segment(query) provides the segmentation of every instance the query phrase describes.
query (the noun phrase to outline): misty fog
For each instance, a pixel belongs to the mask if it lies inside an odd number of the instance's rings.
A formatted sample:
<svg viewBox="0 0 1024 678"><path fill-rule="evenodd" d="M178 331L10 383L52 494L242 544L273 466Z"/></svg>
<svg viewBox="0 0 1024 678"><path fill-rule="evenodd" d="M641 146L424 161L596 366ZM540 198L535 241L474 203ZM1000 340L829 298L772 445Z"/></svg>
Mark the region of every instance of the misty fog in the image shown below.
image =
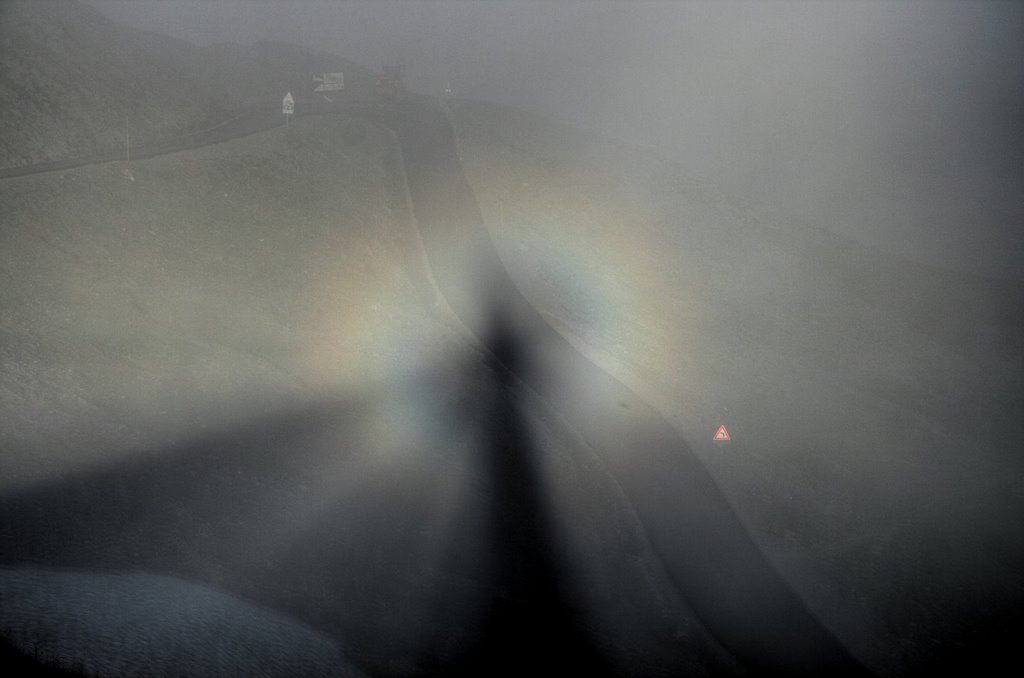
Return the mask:
<svg viewBox="0 0 1024 678"><path fill-rule="evenodd" d="M0 665L72 675L449 676L889 676L988 675L1018 658L1024 619L1024 45L1024 2L748 2L188 0L0 0Z"/></svg>
<svg viewBox="0 0 1024 678"><path fill-rule="evenodd" d="M681 163L691 176L723 191L909 258L984 274L1024 276L1024 138L1024 40L1024 6L1014 2L481 2L459 1L419 2L234 2L90 0L117 21L205 44L222 41L284 40L329 51L374 68L387 61L405 62L410 86L426 94L438 93L450 79L456 95L511 104L653 149Z"/></svg>

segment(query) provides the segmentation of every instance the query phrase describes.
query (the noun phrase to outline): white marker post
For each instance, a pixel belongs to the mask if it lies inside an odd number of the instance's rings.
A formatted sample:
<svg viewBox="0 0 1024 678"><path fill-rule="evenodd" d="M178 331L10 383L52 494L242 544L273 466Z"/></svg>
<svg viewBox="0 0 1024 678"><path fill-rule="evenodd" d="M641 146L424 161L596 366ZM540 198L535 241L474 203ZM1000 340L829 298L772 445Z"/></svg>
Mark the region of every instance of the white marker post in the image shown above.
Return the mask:
<svg viewBox="0 0 1024 678"><path fill-rule="evenodd" d="M285 117L286 127L288 127L290 118L294 113L294 100L290 92L287 92L282 102L282 110Z"/></svg>

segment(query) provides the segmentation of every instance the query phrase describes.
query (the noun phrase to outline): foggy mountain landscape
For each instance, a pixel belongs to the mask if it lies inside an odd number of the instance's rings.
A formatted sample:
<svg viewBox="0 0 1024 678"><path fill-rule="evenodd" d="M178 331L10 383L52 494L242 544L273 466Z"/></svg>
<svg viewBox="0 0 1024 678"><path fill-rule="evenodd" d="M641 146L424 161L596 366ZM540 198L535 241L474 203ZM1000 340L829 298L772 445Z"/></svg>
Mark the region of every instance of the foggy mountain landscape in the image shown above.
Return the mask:
<svg viewBox="0 0 1024 678"><path fill-rule="evenodd" d="M915 115L939 94L923 54L946 64L946 43L970 52L950 81L980 95L919 121L892 123L904 154L865 184L852 178L881 157L872 151L848 165L858 105L766 103L753 81L706 86L733 105L716 132L699 106L674 121L664 103L683 82L656 78L664 32L637 33L660 17L686 17L688 63L724 57L699 50L728 25L758 45L771 30L835 39L823 72L861 49L838 21L785 2L731 5L652 3L620 31L621 5L506 3L267 3L228 26L229 1L200 21L196 3L0 2L0 461L0 652L5 663L39 675L674 675L994 675L1013 672L1024 592L1022 338L1019 129L979 124L1019 113L1021 55L993 25L1020 26L1020 7L985 3L844 10L907 38L904 88L885 101ZM807 144L839 114L847 126L799 175L804 150L783 151L797 132L758 112L807 125ZM597 93L607 98L605 120L642 111L662 147L584 112ZM618 92L587 41L572 49L582 30L605 41L618 73L643 64ZM911 202L883 204L874 191L891 179L894 195L949 196L949 202L908 216ZM796 89L809 75L795 53L767 50ZM964 74L973 63L1003 65L1002 94L988 98L989 76ZM990 267L972 250L950 264L972 227L981 246L999 251ZM316 92L316 76L343 71L344 90ZM915 231L939 210L952 215L929 235ZM736 149L734 122L748 134L750 162ZM404 65L405 84L394 85L380 66ZM548 57L535 81L516 68ZM980 205L949 207L970 187ZM284 93L295 96L295 115L282 115Z"/></svg>

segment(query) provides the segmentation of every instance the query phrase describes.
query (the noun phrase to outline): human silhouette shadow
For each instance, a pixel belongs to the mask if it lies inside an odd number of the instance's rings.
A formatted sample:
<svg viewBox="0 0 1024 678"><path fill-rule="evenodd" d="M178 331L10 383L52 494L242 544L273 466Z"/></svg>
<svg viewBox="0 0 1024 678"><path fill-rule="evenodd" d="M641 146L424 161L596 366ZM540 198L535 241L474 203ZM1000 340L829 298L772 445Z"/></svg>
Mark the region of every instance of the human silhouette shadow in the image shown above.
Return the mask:
<svg viewBox="0 0 1024 678"><path fill-rule="evenodd" d="M572 581L573 569L568 552L558 544L558 531L538 465L543 453L533 442L525 406L524 389L528 388L519 375L532 369L528 344L499 301L491 302L483 341L488 350L477 383L489 385L481 389L476 414L482 423L478 462L488 490L482 509L485 530L477 548L486 598L476 607L472 631L464 636L461 645L442 653L436 642L421 648L419 669L425 674L460 676L537 674L607 676L617 672L588 629L588 619ZM439 624L444 622L445 605L435 612Z"/></svg>
<svg viewBox="0 0 1024 678"><path fill-rule="evenodd" d="M415 213L433 275L448 304L479 339L483 348L389 390L265 409L265 414L163 450L135 451L104 467L0 497L0 566L163 573L207 584L306 624L334 639L349 659L372 675L571 673L598 675L613 672L571 585L571 567L559 547L537 468L538 454L523 413L527 387L576 426L635 507L653 551L662 560L669 580L718 640L752 672L765 675L864 675L864 669L810 612L762 554L695 455L658 413L582 356L550 328L518 293L492 247L460 165L451 127L445 116L413 101L392 113ZM358 434L381 404L397 415L383 429L412 418L415 433L393 451L386 435ZM482 493L446 505L437 491L464 469ZM491 294L481 304L480 291L463 273L471 260L491 275ZM469 459L454 459L450 451L464 438ZM606 400L581 398L580 383Z"/></svg>

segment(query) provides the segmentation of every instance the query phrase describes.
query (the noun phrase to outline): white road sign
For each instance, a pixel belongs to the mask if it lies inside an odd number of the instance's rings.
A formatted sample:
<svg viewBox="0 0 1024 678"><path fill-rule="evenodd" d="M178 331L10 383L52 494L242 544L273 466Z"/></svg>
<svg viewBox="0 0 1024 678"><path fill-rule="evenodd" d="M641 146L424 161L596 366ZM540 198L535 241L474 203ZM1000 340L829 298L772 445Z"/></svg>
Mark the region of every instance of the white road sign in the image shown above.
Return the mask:
<svg viewBox="0 0 1024 678"><path fill-rule="evenodd" d="M313 81L322 83L316 87L314 91L317 92L344 90L344 76L343 72L337 72L335 73L325 73L319 76L313 76Z"/></svg>
<svg viewBox="0 0 1024 678"><path fill-rule="evenodd" d="M287 92L282 102L282 110L285 115L292 115L294 112L294 100L290 92Z"/></svg>

